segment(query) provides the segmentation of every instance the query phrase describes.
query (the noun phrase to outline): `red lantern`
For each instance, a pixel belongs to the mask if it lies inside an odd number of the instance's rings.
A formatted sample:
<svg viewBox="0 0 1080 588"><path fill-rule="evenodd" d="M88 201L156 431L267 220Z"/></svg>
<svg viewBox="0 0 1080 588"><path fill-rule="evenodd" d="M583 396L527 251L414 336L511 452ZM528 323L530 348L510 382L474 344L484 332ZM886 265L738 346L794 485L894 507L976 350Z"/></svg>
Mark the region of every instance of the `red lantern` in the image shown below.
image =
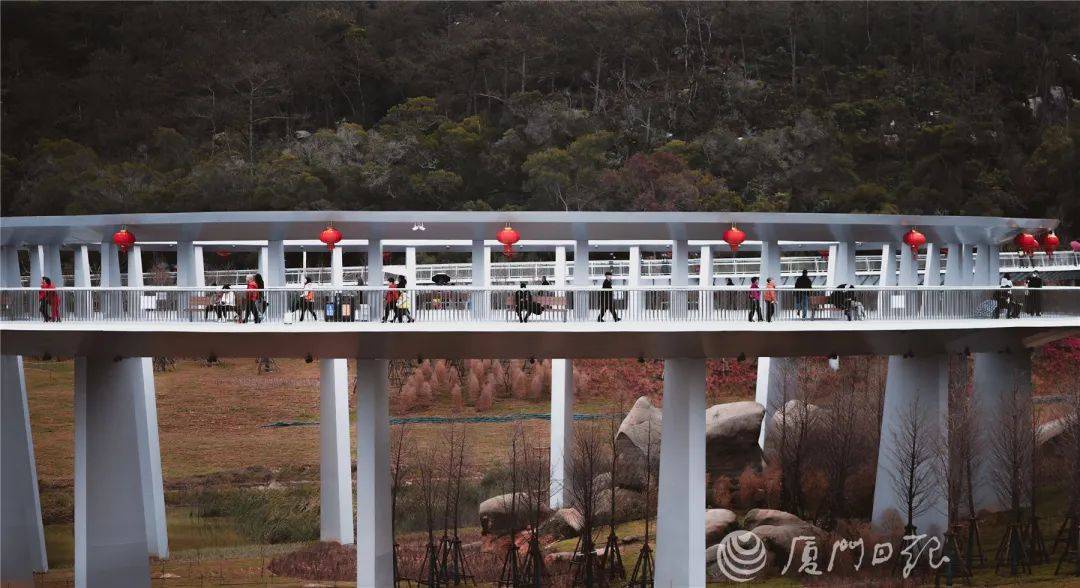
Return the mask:
<svg viewBox="0 0 1080 588"><path fill-rule="evenodd" d="M1043 249L1047 254L1051 254L1056 251L1060 243L1059 237L1052 231L1044 238L1043 244L1042 242Z"/></svg>
<svg viewBox="0 0 1080 588"><path fill-rule="evenodd" d="M1039 247L1039 243L1031 233L1021 232L1014 239L1014 244L1026 255L1031 256Z"/></svg>
<svg viewBox="0 0 1080 588"><path fill-rule="evenodd" d="M125 226L120 230L113 234L113 243L118 246L121 252L126 252L136 243L136 239L133 233L127 230Z"/></svg>
<svg viewBox="0 0 1080 588"><path fill-rule="evenodd" d="M920 247L926 244L927 240L925 235L913 228L906 233L903 238L903 242L912 249L913 253L917 255Z"/></svg>
<svg viewBox="0 0 1080 588"><path fill-rule="evenodd" d="M331 225L329 225L321 232L319 237L320 241L327 245L328 250L332 251L337 243L341 241L342 237L342 233Z"/></svg>
<svg viewBox="0 0 1080 588"><path fill-rule="evenodd" d="M724 232L723 239L729 246L734 254L738 248L746 239L746 234L733 224L731 228Z"/></svg>
<svg viewBox="0 0 1080 588"><path fill-rule="evenodd" d="M215 253L220 257L225 258L231 256L231 252L224 250L219 250Z"/></svg>
<svg viewBox="0 0 1080 588"><path fill-rule="evenodd" d="M520 240L520 234L508 224L497 234L497 239L504 247L504 253L509 259L513 254L513 245Z"/></svg>
<svg viewBox="0 0 1080 588"><path fill-rule="evenodd" d="M1080 241L1076 240L1074 240L1070 242L1070 247L1073 252L1080 252Z"/></svg>

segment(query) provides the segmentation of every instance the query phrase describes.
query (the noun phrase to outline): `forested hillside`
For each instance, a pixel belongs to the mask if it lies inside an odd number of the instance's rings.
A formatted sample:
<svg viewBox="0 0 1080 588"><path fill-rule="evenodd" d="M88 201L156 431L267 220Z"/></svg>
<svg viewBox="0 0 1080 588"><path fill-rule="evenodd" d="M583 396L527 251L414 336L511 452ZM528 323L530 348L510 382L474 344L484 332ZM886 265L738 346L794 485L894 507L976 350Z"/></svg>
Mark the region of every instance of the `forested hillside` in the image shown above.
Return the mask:
<svg viewBox="0 0 1080 588"><path fill-rule="evenodd" d="M2 3L3 214L256 209L529 209L853 211L1049 216L1065 218L1067 234L1080 226L1080 3L824 3L802 4L558 3L168 3Z"/></svg>

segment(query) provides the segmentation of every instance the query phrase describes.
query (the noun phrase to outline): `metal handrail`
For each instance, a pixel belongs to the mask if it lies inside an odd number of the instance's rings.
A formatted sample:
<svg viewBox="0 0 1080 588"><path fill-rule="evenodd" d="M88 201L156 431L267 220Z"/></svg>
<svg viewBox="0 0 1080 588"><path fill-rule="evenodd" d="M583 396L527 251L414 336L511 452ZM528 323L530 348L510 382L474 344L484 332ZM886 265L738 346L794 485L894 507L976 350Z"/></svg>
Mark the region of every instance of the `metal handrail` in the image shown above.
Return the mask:
<svg viewBox="0 0 1080 588"><path fill-rule="evenodd" d="M1059 268L1064 271L1080 270L1080 252L1060 251L1050 254L1038 251L1033 257L1014 252L1000 252L1000 271L1021 271L1033 269ZM553 277L555 273L555 261L536 261L532 262L498 262L491 264L491 280L498 281L538 280L542 277ZM760 270L760 259L753 257L739 258L713 257L713 273L716 277L757 275ZM781 276L796 275L805 269L813 276L823 276L827 273L828 258L819 256L781 257ZM418 264L416 271L417 281L429 281L433 275L443 273L456 280L471 280L471 263ZM601 278L606 270L618 277L629 276L629 260L590 260L590 278ZM207 282L242 284L245 275L257 272L254 268L242 269L208 270L203 273ZM304 268L287 268L285 274L286 282L299 284L305 276L321 281L325 277L328 281L332 270L328 267L313 266ZM671 259L644 259L640 261L642 277L665 277L670 275ZM875 275L881 272L881 255L863 255L856 257L855 273L861 275ZM346 282L366 280L367 270L366 266L348 266L343 269ZM696 274L700 267L699 259L689 259L689 273ZM921 254L918 258L918 272L925 273L926 256ZM573 263L566 265L567 277L574 277ZM96 283L101 278L98 274L91 274L91 282ZM176 280L176 272L167 272L170 280ZM74 282L73 276L65 274L65 281Z"/></svg>
<svg viewBox="0 0 1080 588"><path fill-rule="evenodd" d="M298 322L304 318L338 322L408 319L437 322L500 322L529 319L546 322L588 322L604 315L639 322L746 322L754 305L751 293L763 299L766 291L739 287L658 286L601 288L580 286L564 287L534 286L522 289L509 286L478 288L469 286L423 287L390 290L380 286L318 287L302 290L293 286L258 290L174 287L114 288L0 289L0 321L19 322L49 320L103 322L148 322L265 321L275 323ZM995 313L1007 316L1028 311L1054 317L1080 317L1080 287L1019 288L961 287L908 287L892 286L831 289L777 288L773 319L829 318L844 320L944 320L992 318ZM763 316L769 307L758 299ZM226 291L233 294L231 302L222 296Z"/></svg>

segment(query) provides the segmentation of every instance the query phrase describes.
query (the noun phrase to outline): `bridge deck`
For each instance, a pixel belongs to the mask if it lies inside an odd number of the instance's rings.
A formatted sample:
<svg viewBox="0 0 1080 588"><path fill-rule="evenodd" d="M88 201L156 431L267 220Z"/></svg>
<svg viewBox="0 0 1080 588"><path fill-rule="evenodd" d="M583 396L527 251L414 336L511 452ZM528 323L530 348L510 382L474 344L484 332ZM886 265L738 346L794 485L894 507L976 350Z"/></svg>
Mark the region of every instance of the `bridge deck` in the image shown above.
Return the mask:
<svg viewBox="0 0 1080 588"><path fill-rule="evenodd" d="M968 350L976 352L1014 350L1080 334L1080 317L1047 315L1038 318L935 320L789 320L770 322L687 321L662 323L637 321L544 323L432 321L408 324L371 322L338 323L326 322L240 324L208 322L177 323L68 321L57 323L0 322L0 339L5 353L104 356L259 357L305 357L414 358L418 356L446 358L513 358L546 357L585 358L622 357L626 358L800 356L925 353Z"/></svg>

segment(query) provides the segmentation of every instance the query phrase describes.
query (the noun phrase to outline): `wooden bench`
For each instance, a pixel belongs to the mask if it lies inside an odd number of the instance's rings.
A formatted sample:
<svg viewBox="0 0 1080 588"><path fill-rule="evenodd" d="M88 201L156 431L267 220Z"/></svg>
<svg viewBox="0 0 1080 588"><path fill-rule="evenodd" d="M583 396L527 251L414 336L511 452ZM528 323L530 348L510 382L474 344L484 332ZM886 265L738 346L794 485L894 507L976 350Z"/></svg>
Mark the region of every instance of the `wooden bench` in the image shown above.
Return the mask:
<svg viewBox="0 0 1080 588"><path fill-rule="evenodd" d="M188 299L188 306L185 310L189 315L189 321L195 321L195 313L200 312L204 312L206 308L212 304L211 297L207 296L193 296Z"/></svg>
<svg viewBox="0 0 1080 588"><path fill-rule="evenodd" d="M811 295L809 298L809 306L811 319L815 318L816 313L820 310L824 312L834 310L842 313L843 309L832 303L829 296L823 295Z"/></svg>
<svg viewBox="0 0 1080 588"><path fill-rule="evenodd" d="M532 295L532 302L535 304L540 304L545 312L563 312L563 322L567 320L569 308L567 297L563 296L545 295ZM516 306L513 294L510 294L505 301L505 305L510 318L516 318Z"/></svg>

